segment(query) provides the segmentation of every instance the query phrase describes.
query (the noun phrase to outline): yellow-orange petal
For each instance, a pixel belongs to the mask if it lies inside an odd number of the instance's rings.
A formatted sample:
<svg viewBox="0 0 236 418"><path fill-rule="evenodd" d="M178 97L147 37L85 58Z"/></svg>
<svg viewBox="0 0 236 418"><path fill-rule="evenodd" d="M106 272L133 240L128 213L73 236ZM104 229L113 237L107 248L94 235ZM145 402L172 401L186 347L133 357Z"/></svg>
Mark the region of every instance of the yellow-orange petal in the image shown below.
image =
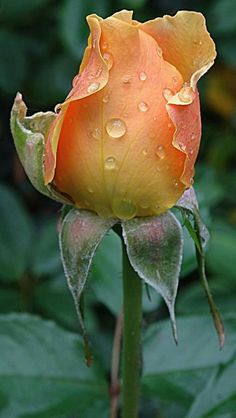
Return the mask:
<svg viewBox="0 0 236 418"><path fill-rule="evenodd" d="M100 47L101 29L98 20L95 16L92 15L87 18L91 33L91 37L89 41L89 45L86 51L85 58L82 64L82 70L73 81L73 88L62 105L61 103L61 109L50 130L45 146L45 184L49 183L53 180L56 163L56 157L59 138L64 119L66 116L70 103L76 100L83 99L100 91L107 84L109 72L108 66L101 54Z"/></svg>
<svg viewBox="0 0 236 418"><path fill-rule="evenodd" d="M142 30L148 33L156 39L163 52L164 59L174 65L181 73L185 82L190 83L190 86L194 89L197 82L202 75L213 65L216 54L215 45L207 30L204 16L200 13L189 11L180 11L174 16L166 16L149 21L142 24Z"/></svg>
<svg viewBox="0 0 236 418"><path fill-rule="evenodd" d="M55 181L59 189L72 196L78 207L85 207L96 211L102 216L114 216L125 219L135 216L146 216L160 213L173 206L186 187L180 180L184 167L185 155L172 145L174 126L170 121L166 108L166 92L171 90L176 95L184 81L176 68L164 60L155 39L140 29L140 24L131 25L129 21L113 16L103 20L99 19L102 31L100 44L102 54L110 55L112 62L107 85L99 92L86 98L82 101L74 101L70 105L61 132L58 150ZM112 125L119 128L119 132L112 132Z"/></svg>
<svg viewBox="0 0 236 418"><path fill-rule="evenodd" d="M171 102L167 104L167 110L170 117L175 127L175 131L173 139L173 145L182 152L186 155L183 173L182 172L181 180L185 185L186 187L190 187L193 181L194 171L194 166L198 153L200 143L201 135L201 123L200 108L199 95L197 89L193 94L191 103L186 106L180 106Z"/></svg>

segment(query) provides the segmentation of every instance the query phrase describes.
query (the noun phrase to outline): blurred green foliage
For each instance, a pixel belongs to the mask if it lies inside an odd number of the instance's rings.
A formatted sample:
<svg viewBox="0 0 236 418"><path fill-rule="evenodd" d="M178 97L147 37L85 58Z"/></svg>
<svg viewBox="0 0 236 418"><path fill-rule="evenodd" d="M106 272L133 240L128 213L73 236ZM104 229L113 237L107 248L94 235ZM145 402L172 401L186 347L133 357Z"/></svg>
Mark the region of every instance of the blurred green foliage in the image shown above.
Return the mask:
<svg viewBox="0 0 236 418"><path fill-rule="evenodd" d="M166 310L158 295L151 291L151 302L144 291L144 340L141 418L236 418L236 412L236 322L235 303L236 281L236 103L236 3L231 0L120 0L20 0L0 0L0 94L1 108L0 123L1 175L0 200L0 418L107 418L109 413L109 370L115 317L122 307L121 280L121 251L119 239L112 231L100 246L93 265L85 298L86 322L91 337L95 362L90 370L83 363L82 343L78 333L78 324L71 296L67 287L60 262L57 238L57 225L61 207L37 193L30 185L16 156L9 130L9 113L16 91L22 92L31 113L40 110L49 110L64 99L71 86L71 81L78 69L88 34L85 18L89 13L97 13L104 17L122 8L135 9L135 19L145 20L166 14L173 14L179 9L189 9L203 12L207 19L208 27L217 44L218 58L215 66L200 84L202 102L203 136L201 150L196 169L196 188L203 217L211 232L211 240L206 254L208 274L213 294L225 320L226 344L222 352L219 351L207 304L198 280L193 245L186 232L185 248L181 282L177 304L177 320L179 332L179 348L173 344Z"/></svg>

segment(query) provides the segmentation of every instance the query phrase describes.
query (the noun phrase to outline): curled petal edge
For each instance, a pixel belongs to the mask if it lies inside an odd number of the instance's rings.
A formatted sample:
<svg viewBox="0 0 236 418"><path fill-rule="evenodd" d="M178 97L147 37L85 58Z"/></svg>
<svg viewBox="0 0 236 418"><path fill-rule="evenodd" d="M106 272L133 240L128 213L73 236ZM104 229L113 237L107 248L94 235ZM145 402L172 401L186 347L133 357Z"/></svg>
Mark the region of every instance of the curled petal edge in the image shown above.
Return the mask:
<svg viewBox="0 0 236 418"><path fill-rule="evenodd" d="M87 19L90 30L90 34L88 42L88 46L85 52L79 73L73 80L73 87L66 99L60 106L60 110L49 131L46 143L45 162L45 185L49 184L53 180L56 166L56 157L61 128L69 105L73 101L80 100L98 92L104 88L108 82L109 72L108 65L102 56L100 48L101 29L99 19L96 15L89 15Z"/></svg>

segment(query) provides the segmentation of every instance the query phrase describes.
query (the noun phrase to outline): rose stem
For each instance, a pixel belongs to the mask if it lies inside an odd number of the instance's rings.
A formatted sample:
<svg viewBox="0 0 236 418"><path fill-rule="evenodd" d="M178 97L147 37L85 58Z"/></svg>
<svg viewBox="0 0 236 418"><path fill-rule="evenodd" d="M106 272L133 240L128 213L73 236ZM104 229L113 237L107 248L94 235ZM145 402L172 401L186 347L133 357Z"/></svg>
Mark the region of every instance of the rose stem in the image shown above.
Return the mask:
<svg viewBox="0 0 236 418"><path fill-rule="evenodd" d="M122 418L138 418L140 387L140 349L142 310L142 285L141 280L137 275L131 266L126 252L126 248L123 242L123 344L122 379L122 397L123 403Z"/></svg>
<svg viewBox="0 0 236 418"><path fill-rule="evenodd" d="M111 371L111 380L110 391L111 399L110 418L117 418L118 412L118 403L120 391L119 376L120 353L121 349L122 330L123 316L123 311L121 311L117 317L115 330L113 342L112 354Z"/></svg>

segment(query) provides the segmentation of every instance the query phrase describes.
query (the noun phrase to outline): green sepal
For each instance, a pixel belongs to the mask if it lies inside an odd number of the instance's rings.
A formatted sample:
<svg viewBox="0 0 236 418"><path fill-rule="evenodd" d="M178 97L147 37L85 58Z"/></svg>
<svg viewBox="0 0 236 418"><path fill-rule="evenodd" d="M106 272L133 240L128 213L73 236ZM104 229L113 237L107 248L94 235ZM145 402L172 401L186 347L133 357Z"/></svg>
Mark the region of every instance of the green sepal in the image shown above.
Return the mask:
<svg viewBox="0 0 236 418"><path fill-rule="evenodd" d="M87 364L91 364L91 355L86 331L81 311L81 296L87 281L88 275L92 261L98 246L105 235L113 226L118 221L112 218L104 219L98 216L94 213L86 210L71 209L69 213L64 218L59 237L61 256L63 265L69 288L72 294L80 323L85 345L85 352Z"/></svg>
<svg viewBox="0 0 236 418"><path fill-rule="evenodd" d="M44 162L45 142L45 138L48 132L48 130L57 115L52 112L39 112L29 117L26 116L27 108L20 93L17 93L11 113L11 130L17 152L24 169L32 184L39 192L59 202L64 203L71 204L71 200L62 194L61 194L50 185L46 186L44 182Z"/></svg>
<svg viewBox="0 0 236 418"><path fill-rule="evenodd" d="M205 266L205 259L204 250L208 242L209 238L209 233L206 227L202 221L200 214L196 195L194 189L190 188L184 193L175 206L182 212L184 223L188 231L194 242L196 251L196 255L198 266L199 275L204 290L207 298L212 317L218 337L219 341L220 348L222 348L224 344L225 340L224 326L219 312L212 295L210 289L206 275ZM189 219L189 214L193 219L192 224Z"/></svg>
<svg viewBox="0 0 236 418"><path fill-rule="evenodd" d="M174 215L170 211L155 217L136 218L122 223L123 235L130 263L141 279L154 288L164 299L169 310L173 334L174 338L177 344L177 335L175 315L175 302L182 259L183 247L183 237L181 225Z"/></svg>

